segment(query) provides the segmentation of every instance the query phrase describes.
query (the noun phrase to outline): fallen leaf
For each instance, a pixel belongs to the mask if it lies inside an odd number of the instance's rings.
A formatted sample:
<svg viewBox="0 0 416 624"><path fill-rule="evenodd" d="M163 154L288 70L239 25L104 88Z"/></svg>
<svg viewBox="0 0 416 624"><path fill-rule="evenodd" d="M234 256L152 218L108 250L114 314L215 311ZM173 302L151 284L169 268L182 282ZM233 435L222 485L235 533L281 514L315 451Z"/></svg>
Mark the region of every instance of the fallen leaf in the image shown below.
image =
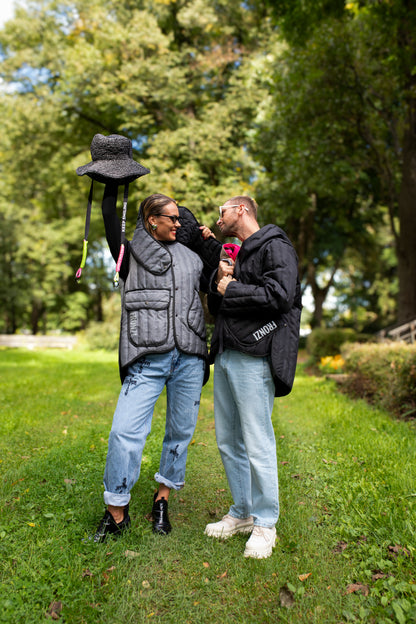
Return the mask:
<svg viewBox="0 0 416 624"><path fill-rule="evenodd" d="M21 478L16 481L12 482L11 487L15 486L18 482L24 481L24 478Z"/></svg>
<svg viewBox="0 0 416 624"><path fill-rule="evenodd" d="M71 485L76 483L77 482L73 479L65 478L64 481L66 484L70 484Z"/></svg>
<svg viewBox="0 0 416 624"><path fill-rule="evenodd" d="M83 569L82 577L92 577L93 575L93 574L88 568L84 570Z"/></svg>
<svg viewBox="0 0 416 624"><path fill-rule="evenodd" d="M222 575L217 576L217 578L221 579L226 577L227 575L227 569L226 571L221 574Z"/></svg>
<svg viewBox="0 0 416 624"><path fill-rule="evenodd" d="M112 565L114 566L109 567L107 570L107 572L110 572L116 569L116 566Z"/></svg>
<svg viewBox="0 0 416 624"><path fill-rule="evenodd" d="M282 465L286 465L290 462L286 461L281 461L280 464Z"/></svg>
<svg viewBox="0 0 416 624"><path fill-rule="evenodd" d="M307 573L299 575L299 577L298 577L300 581L303 581L307 579L312 573Z"/></svg>
<svg viewBox="0 0 416 624"><path fill-rule="evenodd" d="M279 593L280 603L282 607L291 608L294 604L295 603L294 596L293 592L285 585L280 588Z"/></svg>
<svg viewBox="0 0 416 624"><path fill-rule="evenodd" d="M35 527L36 525L36 524L32 522L30 522L26 523L26 524L31 527Z"/></svg>
<svg viewBox="0 0 416 624"><path fill-rule="evenodd" d="M374 581L388 577L386 576L388 575L381 573L376 573L372 575L372 581Z"/></svg>
<svg viewBox="0 0 416 624"><path fill-rule="evenodd" d="M142 582L142 586L146 589L150 588L150 584L149 581L145 580L143 581Z"/></svg>
<svg viewBox="0 0 416 624"><path fill-rule="evenodd" d="M207 444L201 442L197 444L205 447L207 447Z"/></svg>
<svg viewBox="0 0 416 624"><path fill-rule="evenodd" d="M124 554L126 558L127 557L133 558L136 557L137 557L141 554L138 552L133 551L129 550L126 550Z"/></svg>
<svg viewBox="0 0 416 624"><path fill-rule="evenodd" d="M333 550L334 553L337 553L342 552L346 549L348 545L346 542L340 541L339 541Z"/></svg>
<svg viewBox="0 0 416 624"><path fill-rule="evenodd" d="M354 584L350 584L346 589L345 594L351 594L349 593L359 592L363 594L364 596L368 596L369 590L368 586L358 583Z"/></svg>
<svg viewBox="0 0 416 624"><path fill-rule="evenodd" d="M389 546L388 549L396 558L398 554L405 554L406 556L410 556L410 552L404 547L396 544L395 546Z"/></svg>
<svg viewBox="0 0 416 624"><path fill-rule="evenodd" d="M54 620L58 620L60 617L60 613L62 610L62 602L60 601L54 601L50 603L46 616L51 618Z"/></svg>
<svg viewBox="0 0 416 624"><path fill-rule="evenodd" d="M208 562L203 562L203 566L206 568L209 568L210 566Z"/></svg>

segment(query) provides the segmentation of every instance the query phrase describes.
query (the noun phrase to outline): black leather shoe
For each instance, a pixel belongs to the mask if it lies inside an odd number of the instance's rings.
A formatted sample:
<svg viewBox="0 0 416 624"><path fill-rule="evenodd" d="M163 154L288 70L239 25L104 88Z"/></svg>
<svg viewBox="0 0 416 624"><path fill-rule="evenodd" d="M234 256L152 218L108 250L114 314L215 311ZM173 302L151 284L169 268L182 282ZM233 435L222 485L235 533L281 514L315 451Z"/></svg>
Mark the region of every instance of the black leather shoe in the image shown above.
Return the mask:
<svg viewBox="0 0 416 624"><path fill-rule="evenodd" d="M168 512L168 501L163 498L155 501L157 494L154 494L154 500L152 509L153 525L153 532L163 535L166 535L171 532L172 528L169 521Z"/></svg>
<svg viewBox="0 0 416 624"><path fill-rule="evenodd" d="M114 535L115 537L119 537L123 531L129 528L131 523L128 511L129 511L129 504L124 509L124 518L120 523L116 523L111 513L107 509L102 519L94 536L91 536L89 539L96 543L100 543L105 541L108 535Z"/></svg>

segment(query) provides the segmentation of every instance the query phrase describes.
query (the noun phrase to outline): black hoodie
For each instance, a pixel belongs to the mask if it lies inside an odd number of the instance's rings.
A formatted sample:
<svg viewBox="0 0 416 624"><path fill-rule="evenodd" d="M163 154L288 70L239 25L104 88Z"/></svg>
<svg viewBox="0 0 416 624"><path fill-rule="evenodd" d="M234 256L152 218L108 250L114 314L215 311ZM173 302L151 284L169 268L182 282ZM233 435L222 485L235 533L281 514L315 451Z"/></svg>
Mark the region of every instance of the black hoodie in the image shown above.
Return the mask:
<svg viewBox="0 0 416 624"><path fill-rule="evenodd" d="M223 297L217 292L214 275L211 281L208 297L209 311L217 317L211 346L210 361L213 362L217 353L229 348L259 357L269 356L275 384L275 396L284 396L291 391L295 374L298 346L301 309L301 298L297 264L298 260L294 248L284 231L276 225L267 225L256 232L244 241L238 254L234 271L235 281L230 282Z"/></svg>

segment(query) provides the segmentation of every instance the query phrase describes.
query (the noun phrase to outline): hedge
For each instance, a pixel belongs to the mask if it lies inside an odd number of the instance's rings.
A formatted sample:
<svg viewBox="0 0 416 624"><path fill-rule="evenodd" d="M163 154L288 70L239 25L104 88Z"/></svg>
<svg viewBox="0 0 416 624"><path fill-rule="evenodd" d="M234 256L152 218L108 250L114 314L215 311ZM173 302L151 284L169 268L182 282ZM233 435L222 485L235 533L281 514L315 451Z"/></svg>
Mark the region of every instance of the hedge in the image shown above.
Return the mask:
<svg viewBox="0 0 416 624"><path fill-rule="evenodd" d="M347 328L319 329L317 328L312 331L307 338L307 351L316 364L318 362L324 357L333 356L340 354L342 345L347 342L354 342L358 340L358 335L353 329Z"/></svg>
<svg viewBox="0 0 416 624"><path fill-rule="evenodd" d="M416 345L409 345L405 343L397 342L395 343L361 344L344 344L342 351L342 356L345 361L344 370L347 375L343 388L350 395L363 398L372 403L402 417L416 417Z"/></svg>

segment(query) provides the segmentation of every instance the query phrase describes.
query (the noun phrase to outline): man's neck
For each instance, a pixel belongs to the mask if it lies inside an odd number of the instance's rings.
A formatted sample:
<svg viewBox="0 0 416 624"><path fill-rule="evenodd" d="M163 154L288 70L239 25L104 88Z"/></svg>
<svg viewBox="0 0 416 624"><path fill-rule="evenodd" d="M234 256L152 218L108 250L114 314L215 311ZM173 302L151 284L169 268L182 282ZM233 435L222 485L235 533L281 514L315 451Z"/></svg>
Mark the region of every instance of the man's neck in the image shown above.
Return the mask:
<svg viewBox="0 0 416 624"><path fill-rule="evenodd" d="M260 227L257 222L249 222L241 226L235 234L240 241L243 242L253 234L258 231Z"/></svg>

